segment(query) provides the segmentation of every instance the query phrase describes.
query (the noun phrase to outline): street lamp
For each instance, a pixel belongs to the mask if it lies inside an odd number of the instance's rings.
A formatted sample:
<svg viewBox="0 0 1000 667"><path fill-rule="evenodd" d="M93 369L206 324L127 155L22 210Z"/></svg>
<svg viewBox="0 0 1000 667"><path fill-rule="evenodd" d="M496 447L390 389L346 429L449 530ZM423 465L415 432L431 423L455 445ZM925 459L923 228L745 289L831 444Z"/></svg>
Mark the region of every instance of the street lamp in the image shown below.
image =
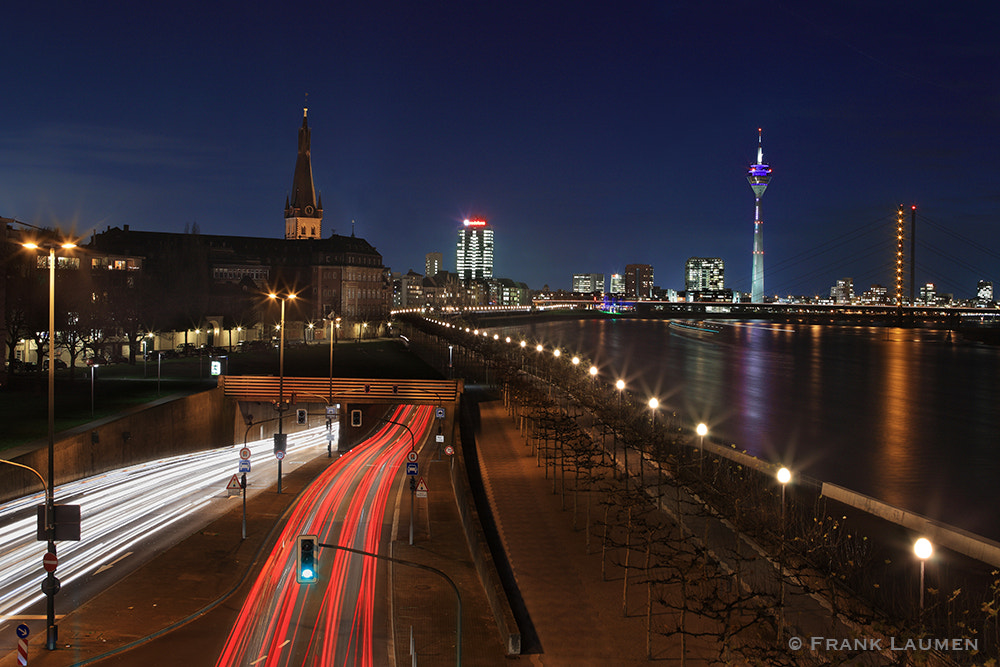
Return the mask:
<svg viewBox="0 0 1000 667"><path fill-rule="evenodd" d="M277 300L281 302L279 349L279 396L277 408L278 416L278 433L275 439L275 453L277 460L277 493L282 493L282 461L285 451L284 447L278 449L279 442L284 445L282 414L284 410L283 395L283 372L285 325L285 302L296 298L296 294L289 293L283 297L271 292L268 296L273 300Z"/></svg>
<svg viewBox="0 0 1000 667"><path fill-rule="evenodd" d="M703 450L704 438L708 431L707 425L703 423L699 423L696 428L696 432L700 438L699 443L699 474L703 476Z"/></svg>
<svg viewBox="0 0 1000 667"><path fill-rule="evenodd" d="M914 544L914 550L915 554L920 560L920 584L919 607L921 613L923 612L924 604L924 586L925 564L926 559L932 555L933 551L933 545L928 539L921 537Z"/></svg>
<svg viewBox="0 0 1000 667"><path fill-rule="evenodd" d="M777 472L776 476L778 481L781 485L781 541L779 553L779 573L778 571L780 589L779 600L781 619L781 625L784 626L784 614L785 592L783 569L783 559L786 537L785 504L785 489L788 483L791 479L791 472L785 467L781 467Z"/></svg>
<svg viewBox="0 0 1000 667"><path fill-rule="evenodd" d="M617 415L619 421L622 417L622 393L626 386L623 379L619 379L616 381L617 397ZM617 424L613 431L614 438L613 443L613 459L615 463L615 471L617 474Z"/></svg>
<svg viewBox="0 0 1000 667"><path fill-rule="evenodd" d="M70 241L56 242L55 241L23 243L23 247L35 250L43 248L48 249L49 287L48 376L48 408L47 412L48 432L48 486L46 502L46 530L48 541L48 552L56 556L54 521L54 408L55 332L55 286L56 248L69 249L75 248L76 244ZM55 576L51 571L47 576L44 587L47 599L47 625L46 648L53 651L56 647L58 630L55 622L54 599L56 588Z"/></svg>

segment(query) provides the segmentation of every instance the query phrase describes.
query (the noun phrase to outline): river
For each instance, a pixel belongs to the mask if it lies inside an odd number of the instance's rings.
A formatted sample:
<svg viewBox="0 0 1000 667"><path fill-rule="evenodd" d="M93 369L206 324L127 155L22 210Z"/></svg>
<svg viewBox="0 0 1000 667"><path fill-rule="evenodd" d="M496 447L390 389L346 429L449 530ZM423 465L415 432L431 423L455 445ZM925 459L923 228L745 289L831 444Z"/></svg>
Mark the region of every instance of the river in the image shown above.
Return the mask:
<svg viewBox="0 0 1000 667"><path fill-rule="evenodd" d="M831 482L995 540L1000 540L1000 513L995 509L1000 459L1000 348L954 340L949 332L940 330L776 324L762 321L714 322L721 330L715 334L679 333L662 320L611 319L537 323L501 330L508 335L522 335L592 359L606 380L624 379L629 389L642 397L654 396L692 426L703 420L713 441L731 443L765 460L784 463L799 474Z"/></svg>

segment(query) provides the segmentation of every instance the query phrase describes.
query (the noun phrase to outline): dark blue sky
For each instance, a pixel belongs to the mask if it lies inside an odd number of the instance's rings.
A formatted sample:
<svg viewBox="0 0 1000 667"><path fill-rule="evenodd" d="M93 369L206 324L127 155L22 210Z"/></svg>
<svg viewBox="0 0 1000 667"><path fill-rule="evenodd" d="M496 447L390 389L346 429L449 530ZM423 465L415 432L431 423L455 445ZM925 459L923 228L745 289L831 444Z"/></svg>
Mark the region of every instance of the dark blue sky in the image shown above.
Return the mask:
<svg viewBox="0 0 1000 667"><path fill-rule="evenodd" d="M26 3L6 9L0 36L4 98L0 111L0 215L35 224L73 226L80 233L128 224L139 230L180 232L195 222L203 233L281 237L304 99L308 92L314 178L325 208L323 233L351 234L351 220L394 270L423 270L424 253L441 250L451 271L459 221L470 214L485 215L496 229L496 275L569 289L572 272L620 272L626 263L651 263L659 286L683 289L683 262L693 255L725 258L727 286L749 292L754 206L745 170L756 156L757 127L763 127L764 156L775 172L763 202L766 294L826 294L836 279L851 276L859 289L892 281L894 214L898 204L918 205L917 279L964 298L972 295L978 279L1000 280L1000 195L996 164L1000 150L1000 10L987 3L877 2L559 2L175 3Z"/></svg>

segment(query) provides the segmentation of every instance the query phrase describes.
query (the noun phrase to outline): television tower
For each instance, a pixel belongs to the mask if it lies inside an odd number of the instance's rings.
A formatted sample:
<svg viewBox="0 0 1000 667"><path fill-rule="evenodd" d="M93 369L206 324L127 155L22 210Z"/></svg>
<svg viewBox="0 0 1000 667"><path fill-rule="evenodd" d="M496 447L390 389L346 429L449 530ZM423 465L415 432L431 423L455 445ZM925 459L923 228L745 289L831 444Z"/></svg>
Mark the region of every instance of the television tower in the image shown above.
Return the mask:
<svg viewBox="0 0 1000 667"><path fill-rule="evenodd" d="M764 275L763 262L763 246L762 223L760 211L760 201L770 180L772 169L763 161L762 144L762 131L759 127L757 162L749 167L748 174L748 180L755 196L755 207L751 299L751 303L760 303L764 302L763 279Z"/></svg>

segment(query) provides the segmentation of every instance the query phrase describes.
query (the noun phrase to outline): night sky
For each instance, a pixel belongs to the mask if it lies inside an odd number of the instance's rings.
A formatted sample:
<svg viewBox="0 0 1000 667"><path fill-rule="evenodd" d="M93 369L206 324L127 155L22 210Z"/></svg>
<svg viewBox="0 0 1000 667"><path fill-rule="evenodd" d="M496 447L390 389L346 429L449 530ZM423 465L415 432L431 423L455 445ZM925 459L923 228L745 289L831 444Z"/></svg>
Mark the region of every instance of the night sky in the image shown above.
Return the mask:
<svg viewBox="0 0 1000 667"><path fill-rule="evenodd" d="M968 299L981 278L1000 284L1000 198L996 163L1000 154L1000 10L994 3L870 2L466 2L174 3L24 3L5 8L0 43L4 63L0 131L0 216L84 233L127 224L136 230L182 232L196 223L202 233L282 237L303 105L309 107L314 180L324 205L324 235L356 233L373 244L393 271L423 270L425 252L443 251L446 269L454 271L457 228L465 216L485 216L496 229L495 276L569 290L573 272L621 272L627 263L652 263L657 285L682 290L684 261L691 256L723 257L728 287L749 292L754 204L745 169L756 158L758 127L774 177L763 199L766 294L826 294L838 278L853 277L857 290L893 281L895 210L917 205L917 281Z"/></svg>

